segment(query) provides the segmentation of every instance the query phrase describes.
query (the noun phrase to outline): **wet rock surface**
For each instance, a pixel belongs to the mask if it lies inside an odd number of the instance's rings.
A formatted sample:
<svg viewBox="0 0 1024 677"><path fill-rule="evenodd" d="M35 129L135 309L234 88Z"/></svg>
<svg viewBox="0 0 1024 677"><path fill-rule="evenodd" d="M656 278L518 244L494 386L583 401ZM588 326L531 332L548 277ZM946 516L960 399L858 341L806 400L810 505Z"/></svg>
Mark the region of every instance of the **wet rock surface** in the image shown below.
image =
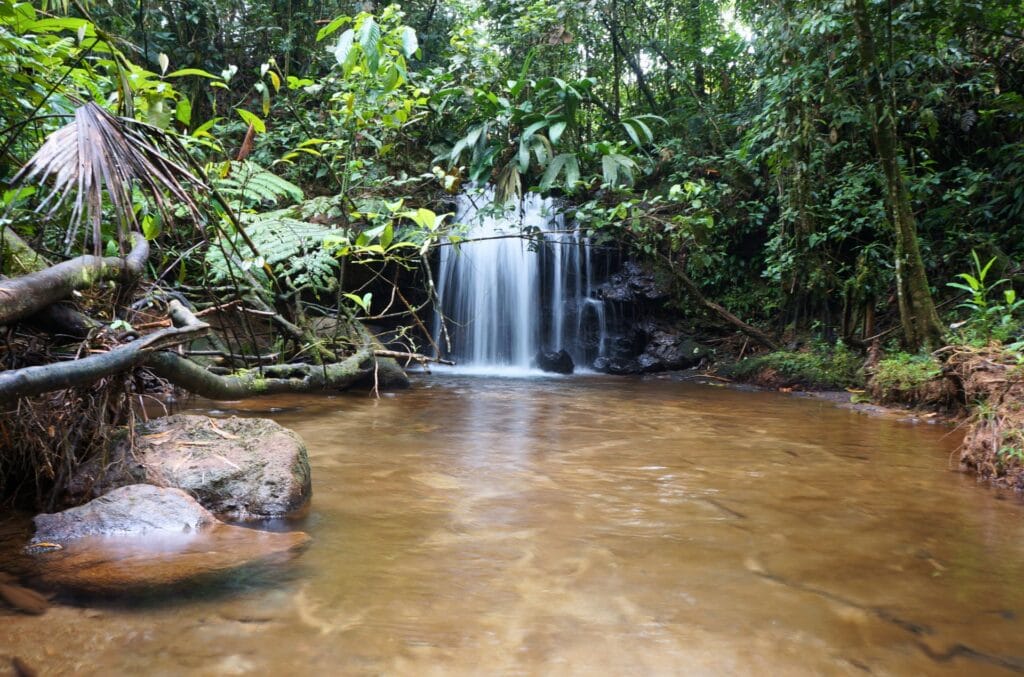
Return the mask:
<svg viewBox="0 0 1024 677"><path fill-rule="evenodd" d="M309 536L301 532L265 532L224 524L182 490L145 485L132 485L116 489L89 503L60 513L39 515L35 519L37 530L32 543L48 545L47 549L29 548L32 577L47 587L93 594L130 593L140 591L155 591L184 582L191 582L297 551L309 541Z"/></svg>
<svg viewBox="0 0 1024 677"><path fill-rule="evenodd" d="M203 416L178 414L153 420L137 426L134 452L124 438L115 443L107 459L99 459L82 467L69 485L69 497L79 501L102 495L116 487L137 483L184 489L213 513L236 519L260 519L287 515L303 508L311 497L311 477L306 447L299 436L269 419L247 418L215 419Z"/></svg>
<svg viewBox="0 0 1024 677"><path fill-rule="evenodd" d="M681 370L695 367L712 355L712 350L694 339L689 328L654 321L642 321L635 324L628 333L616 342L616 351L610 356L596 359L594 369L611 374L622 375Z"/></svg>
<svg viewBox="0 0 1024 677"><path fill-rule="evenodd" d="M600 286L599 293L605 300L619 303L630 304L663 300L669 297L668 291L659 284L652 272L631 261L626 261L618 271L610 276L607 282Z"/></svg>
<svg viewBox="0 0 1024 677"><path fill-rule="evenodd" d="M143 484L137 484L118 488L86 504L57 513L37 515L34 519L36 530L33 543L62 543L90 536L106 536L138 534L154 531L189 531L212 525L217 519L186 493L178 489L164 488Z"/></svg>
<svg viewBox="0 0 1024 677"><path fill-rule="evenodd" d="M92 594L128 594L138 592L158 592L163 588L194 582L251 565L269 562L296 552L309 542L309 536L302 532L263 532L216 522L210 526L194 532L152 532L146 535L92 536L74 540L61 549L40 554L34 556L37 580L48 587Z"/></svg>

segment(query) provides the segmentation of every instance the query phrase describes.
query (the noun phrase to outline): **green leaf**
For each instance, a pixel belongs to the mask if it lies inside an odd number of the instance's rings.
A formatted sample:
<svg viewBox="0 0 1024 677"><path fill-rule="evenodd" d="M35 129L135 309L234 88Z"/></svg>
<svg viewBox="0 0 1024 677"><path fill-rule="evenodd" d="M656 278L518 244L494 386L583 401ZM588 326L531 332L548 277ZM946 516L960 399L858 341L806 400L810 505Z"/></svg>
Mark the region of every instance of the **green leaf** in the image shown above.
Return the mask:
<svg viewBox="0 0 1024 677"><path fill-rule="evenodd" d="M263 120L256 115L244 109L236 108L235 110L246 123L253 126L256 132L261 133L266 133L266 126Z"/></svg>
<svg viewBox="0 0 1024 677"><path fill-rule="evenodd" d="M213 137L208 131L222 118L216 117L203 123L192 132L191 137L198 138L204 136Z"/></svg>
<svg viewBox="0 0 1024 677"><path fill-rule="evenodd" d="M361 308L364 312L368 313L371 301L372 301L372 292L368 292L361 297L355 294L345 292L344 297L351 301Z"/></svg>
<svg viewBox="0 0 1024 677"><path fill-rule="evenodd" d="M550 140L553 144L557 144L567 126L567 122L563 120L559 120L559 121L552 123L549 129L548 135Z"/></svg>
<svg viewBox="0 0 1024 677"><path fill-rule="evenodd" d="M338 64L344 66L348 61L351 54L355 35L353 29L348 29L340 36L337 43L332 51Z"/></svg>
<svg viewBox="0 0 1024 677"><path fill-rule="evenodd" d="M169 73L164 77L170 78L174 77L197 76L217 80L221 79L220 77L202 69L194 68L185 68Z"/></svg>
<svg viewBox="0 0 1024 677"><path fill-rule="evenodd" d="M339 16L318 31L316 37L316 43L321 41L335 32L342 26L352 21L351 17L345 16Z"/></svg>
<svg viewBox="0 0 1024 677"><path fill-rule="evenodd" d="M403 26L401 37L402 51L407 58L411 58L416 53L419 48L416 32L411 26Z"/></svg>
<svg viewBox="0 0 1024 677"><path fill-rule="evenodd" d="M190 123L192 110L190 102L187 97L183 97L178 103L175 110L175 117L181 124L187 127Z"/></svg>
<svg viewBox="0 0 1024 677"><path fill-rule="evenodd" d="M602 171L604 182L611 186L615 186L617 181L618 173L618 164L612 155L606 155L602 157Z"/></svg>
<svg viewBox="0 0 1024 677"><path fill-rule="evenodd" d="M364 53L367 63L367 68L372 75L378 72L380 55L379 51L381 34L380 28L372 16L365 19L359 29L359 43Z"/></svg>
<svg viewBox="0 0 1024 677"><path fill-rule="evenodd" d="M154 240L161 233L161 223L155 218L153 214L148 214L143 217L141 225L144 238L148 241Z"/></svg>

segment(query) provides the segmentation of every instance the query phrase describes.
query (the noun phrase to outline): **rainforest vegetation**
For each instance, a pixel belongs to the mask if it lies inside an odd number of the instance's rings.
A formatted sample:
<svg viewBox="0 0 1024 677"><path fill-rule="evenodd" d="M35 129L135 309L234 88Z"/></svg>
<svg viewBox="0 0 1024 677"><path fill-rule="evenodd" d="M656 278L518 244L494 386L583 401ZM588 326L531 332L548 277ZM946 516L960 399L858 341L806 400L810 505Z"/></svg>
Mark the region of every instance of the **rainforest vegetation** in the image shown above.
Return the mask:
<svg viewBox="0 0 1024 677"><path fill-rule="evenodd" d="M557 195L578 227L652 271L673 292L667 312L698 319L724 337L720 358L733 346L779 371L806 369L834 385L862 387L866 357L880 396L925 392L928 379L953 373L981 354L995 379L1020 371L1024 199L1024 4L1018 0L495 0L416 0L399 4L262 0L0 0L0 262L0 407L0 492L31 494L59 483L74 463L101 448L112 426L127 424L165 383L216 399L402 382L396 359L423 362L447 357L429 334L433 253L461 238L449 197L470 185L491 184L499 207L528 191ZM1024 453L1000 400L989 419L1003 463L1019 462ZM387 350L374 335L376 326L388 329Z"/></svg>

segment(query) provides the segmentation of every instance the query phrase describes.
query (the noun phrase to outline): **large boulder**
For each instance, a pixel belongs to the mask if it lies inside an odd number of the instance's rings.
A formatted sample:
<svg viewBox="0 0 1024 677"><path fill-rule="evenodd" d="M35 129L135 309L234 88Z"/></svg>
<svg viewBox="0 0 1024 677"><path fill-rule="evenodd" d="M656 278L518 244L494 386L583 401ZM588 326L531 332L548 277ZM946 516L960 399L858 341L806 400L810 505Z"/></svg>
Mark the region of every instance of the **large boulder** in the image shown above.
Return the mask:
<svg viewBox="0 0 1024 677"><path fill-rule="evenodd" d="M688 336L672 330L655 329L651 332L649 341L644 351L637 359L643 371L650 372L685 369L696 366L704 359L711 355L711 350Z"/></svg>
<svg viewBox="0 0 1024 677"><path fill-rule="evenodd" d="M575 366L574 361L567 351L563 349L557 352L540 350L537 353L534 360L537 367L543 371L547 372L563 374L573 374Z"/></svg>
<svg viewBox="0 0 1024 677"><path fill-rule="evenodd" d="M309 542L309 536L301 532L273 533L225 525L182 490L140 484L118 488L86 504L55 514L45 514L35 517L36 533L28 549L35 579L48 586L94 594L145 592L159 591L160 587L193 581L260 562L275 560L295 552Z"/></svg>
<svg viewBox="0 0 1024 677"><path fill-rule="evenodd" d="M179 414L152 420L136 427L134 451L126 436L116 441L107 455L83 466L69 484L69 497L79 501L102 495L116 487L139 483L183 489L214 513L236 519L258 519L288 515L305 507L311 495L311 476L307 451L301 439L293 432L268 419L242 418L213 419L205 416Z"/></svg>

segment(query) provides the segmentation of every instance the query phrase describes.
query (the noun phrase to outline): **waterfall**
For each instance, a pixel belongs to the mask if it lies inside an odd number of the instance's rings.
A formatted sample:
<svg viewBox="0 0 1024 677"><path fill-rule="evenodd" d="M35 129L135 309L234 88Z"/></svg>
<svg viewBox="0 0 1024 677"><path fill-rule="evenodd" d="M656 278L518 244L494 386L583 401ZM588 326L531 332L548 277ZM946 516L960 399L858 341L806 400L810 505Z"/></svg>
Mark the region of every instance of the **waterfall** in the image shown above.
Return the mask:
<svg viewBox="0 0 1024 677"><path fill-rule="evenodd" d="M605 354L608 337L604 302L595 296L595 263L591 241L569 228L551 200L535 194L527 194L519 202L502 209L492 204L492 192L474 195L464 194L457 197L456 222L467 226L463 244L441 246L436 283L439 312L435 313L434 339L445 352L450 341L450 355L458 364L467 366L529 369L538 350L567 351L578 367L589 367L595 358Z"/></svg>

